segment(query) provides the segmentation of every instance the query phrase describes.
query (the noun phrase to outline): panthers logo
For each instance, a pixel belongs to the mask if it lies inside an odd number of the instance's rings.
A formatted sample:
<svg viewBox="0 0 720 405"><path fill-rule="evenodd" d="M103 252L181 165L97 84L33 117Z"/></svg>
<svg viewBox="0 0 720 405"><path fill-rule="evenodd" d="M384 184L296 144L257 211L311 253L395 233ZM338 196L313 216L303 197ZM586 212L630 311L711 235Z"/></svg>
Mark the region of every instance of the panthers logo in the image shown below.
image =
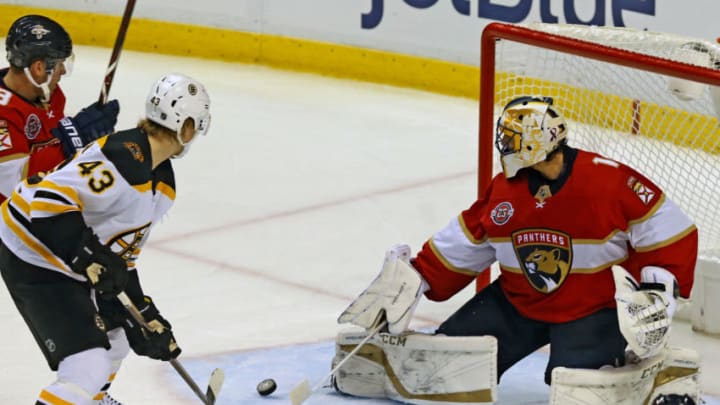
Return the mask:
<svg viewBox="0 0 720 405"><path fill-rule="evenodd" d="M571 239L569 235L552 230L540 229L516 231L512 236L515 251L522 270L530 284L538 291L545 293L551 293L560 287L564 282L570 270L572 259Z"/></svg>
<svg viewBox="0 0 720 405"><path fill-rule="evenodd" d="M550 250L535 249L525 260L524 265L528 275L534 286L544 292L548 292L555 289L563 281L569 270L569 264L561 259L561 253L558 248Z"/></svg>

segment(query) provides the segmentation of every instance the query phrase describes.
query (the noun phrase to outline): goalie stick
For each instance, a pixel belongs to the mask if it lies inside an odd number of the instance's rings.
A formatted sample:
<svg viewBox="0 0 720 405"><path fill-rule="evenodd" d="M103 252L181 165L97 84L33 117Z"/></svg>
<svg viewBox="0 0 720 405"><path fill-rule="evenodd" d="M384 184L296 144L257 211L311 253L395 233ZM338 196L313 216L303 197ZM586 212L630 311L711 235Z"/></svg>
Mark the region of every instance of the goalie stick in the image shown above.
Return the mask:
<svg viewBox="0 0 720 405"><path fill-rule="evenodd" d="M342 365L354 355L376 334L384 327L387 325L387 320L383 320L381 323L371 330L369 334L346 356L326 375L310 390L309 381L305 379L291 390L289 396L292 405L300 405L312 395L316 391L320 388L325 381L337 372Z"/></svg>
<svg viewBox="0 0 720 405"><path fill-rule="evenodd" d="M98 100L99 103L103 105L107 103L110 88L112 84L119 59L120 54L129 25L136 1L137 0L127 0L126 6L124 12L116 39L113 48L111 56L105 75Z"/></svg>
<svg viewBox="0 0 720 405"><path fill-rule="evenodd" d="M222 369L216 368L211 374L206 393L203 393L197 384L177 359L172 359L168 361L198 397L205 405L214 405L215 401L224 381L224 373ZM120 292L117 296L123 305L130 314L134 320L146 330L150 332L154 330L145 320L139 310L130 299L125 292Z"/></svg>

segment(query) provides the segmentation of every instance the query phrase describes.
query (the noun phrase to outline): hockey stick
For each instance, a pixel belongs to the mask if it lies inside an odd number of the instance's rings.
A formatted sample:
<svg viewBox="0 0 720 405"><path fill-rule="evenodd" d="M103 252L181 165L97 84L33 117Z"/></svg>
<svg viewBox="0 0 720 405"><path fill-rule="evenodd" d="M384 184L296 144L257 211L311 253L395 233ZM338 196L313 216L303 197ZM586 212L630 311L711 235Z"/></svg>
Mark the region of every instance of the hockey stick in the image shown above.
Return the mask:
<svg viewBox="0 0 720 405"><path fill-rule="evenodd" d="M370 331L368 335L346 356L326 375L310 390L308 379L305 379L291 390L289 396L292 405L300 405L312 395L316 391L321 387L324 382L338 371L340 367L354 355L376 334L387 324L387 320L383 320L380 324Z"/></svg>
<svg viewBox="0 0 720 405"><path fill-rule="evenodd" d="M127 0L126 6L124 12L107 69L99 96L98 102L102 105L107 104L109 92L113 81L120 54L132 15L136 0Z"/></svg>
<svg viewBox="0 0 720 405"><path fill-rule="evenodd" d="M224 381L224 373L222 369L217 368L212 372L206 393L203 392L177 359L172 359L168 361L198 397L205 405L213 405L221 388ZM123 305L137 323L147 331L152 333L154 330L145 320L139 310L130 299L125 292L120 292L117 296Z"/></svg>

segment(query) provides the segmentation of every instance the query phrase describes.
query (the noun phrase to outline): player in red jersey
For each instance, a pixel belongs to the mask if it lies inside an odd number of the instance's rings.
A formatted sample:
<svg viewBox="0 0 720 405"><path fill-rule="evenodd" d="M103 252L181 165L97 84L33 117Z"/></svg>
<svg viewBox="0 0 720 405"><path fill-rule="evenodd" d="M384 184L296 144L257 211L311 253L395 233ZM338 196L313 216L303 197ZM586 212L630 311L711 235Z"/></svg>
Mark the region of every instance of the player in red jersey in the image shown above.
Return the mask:
<svg viewBox="0 0 720 405"><path fill-rule="evenodd" d="M65 117L65 96L58 85L62 75L71 73L73 57L71 38L61 25L46 17L38 15L26 15L16 20L11 26L6 39L7 58L11 66L0 71L0 202L5 200L16 185L23 179L38 173L48 171L91 141L113 130L119 110L119 103L115 99L102 107L96 103L84 109L74 117Z"/></svg>
<svg viewBox="0 0 720 405"><path fill-rule="evenodd" d="M58 84L62 76L71 73L74 59L72 41L65 29L56 21L41 15L27 15L17 19L11 26L5 41L7 57L10 67L0 70L0 203L10 197L13 190L23 179L51 170L87 144L105 134L113 132L119 111L119 104L116 99L102 106L96 102L72 117L65 116L65 96ZM116 344L119 359L127 352L126 346ZM116 403L108 394L101 398L102 404Z"/></svg>
<svg viewBox="0 0 720 405"><path fill-rule="evenodd" d="M698 233L693 221L652 181L628 166L594 153L567 145L568 125L548 97L520 97L506 105L497 123L496 141L504 171L495 176L483 196L432 236L413 259L406 244L391 248L380 276L343 313L338 322L349 322L370 329L386 319L391 333L402 333L422 292L429 300L444 301L456 294L496 261L501 271L497 279L475 295L439 326L435 336L491 336L497 340L497 379L514 364L548 343L551 347L544 380L550 385L554 368L587 369L624 366L628 344L638 357L648 359L664 350L678 295L689 298L697 255ZM336 386L341 391L362 396L365 391L357 370L365 366L355 364L356 369L347 368L336 374ZM389 397L411 402L421 398L405 393L390 380Z"/></svg>

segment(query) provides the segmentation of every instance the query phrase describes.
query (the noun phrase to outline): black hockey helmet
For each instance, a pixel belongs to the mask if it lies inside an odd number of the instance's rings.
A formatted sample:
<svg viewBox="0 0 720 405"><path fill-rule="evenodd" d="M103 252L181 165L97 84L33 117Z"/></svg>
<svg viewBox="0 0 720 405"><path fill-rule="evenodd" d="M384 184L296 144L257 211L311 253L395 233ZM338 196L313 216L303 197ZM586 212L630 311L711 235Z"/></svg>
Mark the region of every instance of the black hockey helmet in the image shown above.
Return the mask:
<svg viewBox="0 0 720 405"><path fill-rule="evenodd" d="M53 69L56 63L70 57L72 53L72 42L70 36L62 26L53 20L44 16L36 15L26 15L16 20L10 28L6 40L6 46L7 58L12 66L23 68L30 66L35 60L45 60L48 69Z"/></svg>

